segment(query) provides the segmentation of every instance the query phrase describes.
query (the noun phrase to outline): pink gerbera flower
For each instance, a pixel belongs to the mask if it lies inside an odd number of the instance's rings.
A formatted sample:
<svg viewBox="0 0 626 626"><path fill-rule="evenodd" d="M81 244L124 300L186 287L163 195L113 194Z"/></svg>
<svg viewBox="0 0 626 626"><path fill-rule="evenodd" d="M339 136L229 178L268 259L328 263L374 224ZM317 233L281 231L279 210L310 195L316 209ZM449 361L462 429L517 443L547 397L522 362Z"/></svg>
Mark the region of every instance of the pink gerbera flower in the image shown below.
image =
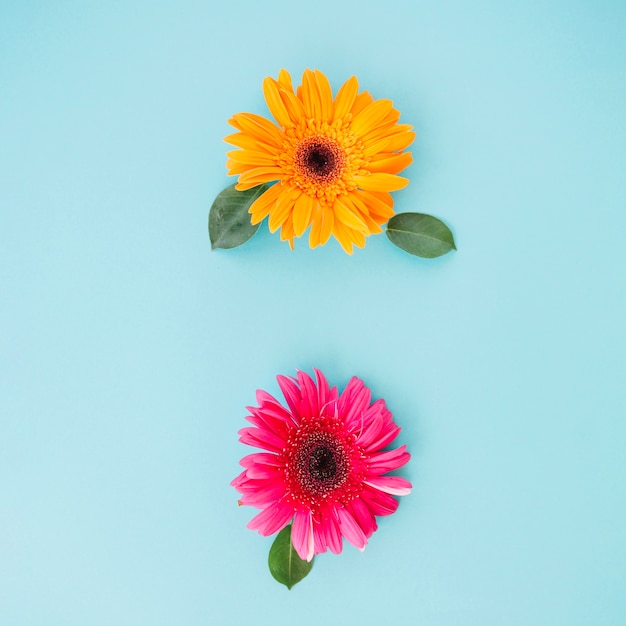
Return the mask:
<svg viewBox="0 0 626 626"><path fill-rule="evenodd" d="M311 561L314 555L329 549L336 554L342 551L342 536L362 551L377 527L376 516L391 515L399 505L394 496L410 494L411 483L403 478L386 474L406 464L411 457L404 447L383 451L396 437L400 430L382 399L371 403L371 393L360 379L353 377L339 397L336 387L331 388L323 374L315 369L315 381L307 374L298 371L297 378L278 376L277 380L287 402L287 408L265 391L257 391L258 407L247 407L251 414L246 419L254 425L239 430L241 442L267 451L246 455L240 462L245 469L231 484L242 494L240 503L262 509L247 526L265 536L273 535L293 521L291 536L294 548L303 560Z"/></svg>

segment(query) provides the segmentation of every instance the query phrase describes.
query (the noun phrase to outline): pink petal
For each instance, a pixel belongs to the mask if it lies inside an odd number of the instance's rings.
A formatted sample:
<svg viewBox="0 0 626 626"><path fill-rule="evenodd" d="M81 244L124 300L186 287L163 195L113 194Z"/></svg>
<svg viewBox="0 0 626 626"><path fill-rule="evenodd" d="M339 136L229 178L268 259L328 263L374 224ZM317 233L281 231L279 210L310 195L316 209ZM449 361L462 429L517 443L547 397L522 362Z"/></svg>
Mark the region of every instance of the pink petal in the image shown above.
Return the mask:
<svg viewBox="0 0 626 626"><path fill-rule="evenodd" d="M339 414L344 420L347 427L350 427L355 420L360 422L362 414L369 406L371 398L370 390L364 385L363 381L354 376L349 382L339 398L338 403L338 408Z"/></svg>
<svg viewBox="0 0 626 626"><path fill-rule="evenodd" d="M267 392L260 389L256 391L256 396L257 402L260 406L265 403L280 404L277 399Z"/></svg>
<svg viewBox="0 0 626 626"><path fill-rule="evenodd" d="M253 453L243 457L239 462L241 466L247 468L257 464L269 465L278 467L283 465L283 461L276 454L266 453Z"/></svg>
<svg viewBox="0 0 626 626"><path fill-rule="evenodd" d="M333 507L324 507L314 520L314 529L316 526L326 548L326 546L335 554L339 554L342 550L342 537Z"/></svg>
<svg viewBox="0 0 626 626"><path fill-rule="evenodd" d="M247 481L247 473L248 472L244 471L243 472L239 474L236 478L231 481L230 485L234 487L239 490L239 486Z"/></svg>
<svg viewBox="0 0 626 626"><path fill-rule="evenodd" d="M385 426L385 422L380 412L372 405L362 416L361 421L357 429L355 423L355 428L358 444L366 450L369 450L371 443L375 441L380 435Z"/></svg>
<svg viewBox="0 0 626 626"><path fill-rule="evenodd" d="M302 416L315 416L319 415L319 408L317 402L317 390L313 381L309 375L298 370L297 375L302 397L299 408L299 414Z"/></svg>
<svg viewBox="0 0 626 626"><path fill-rule="evenodd" d="M292 415L297 418L299 417L299 409L301 397L300 391L294 379L280 375L277 376L277 381L282 392L291 410Z"/></svg>
<svg viewBox="0 0 626 626"><path fill-rule="evenodd" d="M377 439L376 439L367 447L367 451L371 451L380 450L384 448L390 444L397 437L401 430L402 429L394 424L383 431Z"/></svg>
<svg viewBox="0 0 626 626"><path fill-rule="evenodd" d="M364 416L364 421L366 425L358 443L368 451L372 451L379 450L385 447L395 439L401 430L393 421L392 415L388 410L383 400L377 400L370 408Z"/></svg>
<svg viewBox="0 0 626 626"><path fill-rule="evenodd" d="M332 388L334 393L332 393L327 380L321 371L314 369L317 383L318 402L318 406L321 411L332 401L337 399L337 392L336 388Z"/></svg>
<svg viewBox="0 0 626 626"><path fill-rule="evenodd" d="M325 523L325 532L329 548L334 554L340 554L342 551L342 536L337 522L333 518L329 518Z"/></svg>
<svg viewBox="0 0 626 626"><path fill-rule="evenodd" d="M393 514L398 509L398 501L388 494L366 485L361 494L361 498L371 512L377 516L385 516Z"/></svg>
<svg viewBox="0 0 626 626"><path fill-rule="evenodd" d="M341 507L337 507L336 512L338 519L340 529L342 534L349 542L360 550L364 549L367 543L367 538L364 532L350 512L345 508Z"/></svg>
<svg viewBox="0 0 626 626"><path fill-rule="evenodd" d="M271 481L282 480L284 475L283 471L279 468L274 467L261 464L255 464L247 469L247 474L248 478L253 479Z"/></svg>
<svg viewBox="0 0 626 626"><path fill-rule="evenodd" d="M380 475L394 470L406 464L410 459L410 454L406 450L406 444L394 450L379 453L375 453L371 455L368 461L368 474L373 475Z"/></svg>
<svg viewBox="0 0 626 626"><path fill-rule="evenodd" d="M327 551L328 545L324 531L324 527L318 522L317 523L314 518L313 523L314 547L314 551L315 555L323 553Z"/></svg>
<svg viewBox="0 0 626 626"><path fill-rule="evenodd" d="M292 428L293 428L291 418L288 423L282 418L277 418L262 409L247 407L251 414L245 418L248 422L260 428L269 430L283 439L287 439Z"/></svg>
<svg viewBox="0 0 626 626"><path fill-rule="evenodd" d="M248 427L239 430L240 440L243 443L252 446L275 452L281 452L285 445L285 441L275 434L268 430L254 427Z"/></svg>
<svg viewBox="0 0 626 626"><path fill-rule="evenodd" d="M380 476L376 477L369 477L364 483L379 490L392 495L402 496L407 495L410 493L412 486L410 482L403 478L395 476Z"/></svg>
<svg viewBox="0 0 626 626"><path fill-rule="evenodd" d="M369 538L377 528L377 524L373 515L365 503L360 499L355 499L346 505L346 507L351 513L367 538Z"/></svg>
<svg viewBox="0 0 626 626"><path fill-rule="evenodd" d="M284 485L278 481L273 483L263 480L254 480L246 479L245 482L239 483L235 488L242 494L240 500L242 504L250 505L259 508L264 508L275 503L284 497L286 491Z"/></svg>
<svg viewBox="0 0 626 626"><path fill-rule="evenodd" d="M280 503L276 503L258 514L248 523L247 527L252 530L257 530L262 536L269 536L279 531L286 526L293 516L294 512L293 508L289 506Z"/></svg>
<svg viewBox="0 0 626 626"><path fill-rule="evenodd" d="M314 539L312 515L310 511L297 511L293 521L291 538L294 548L300 557L302 559L310 562L314 555Z"/></svg>
<svg viewBox="0 0 626 626"><path fill-rule="evenodd" d="M294 418L287 408L278 403L273 403L265 402L260 405L258 410L269 416L282 421L288 426L300 423L294 419ZM249 411L251 409L247 407Z"/></svg>

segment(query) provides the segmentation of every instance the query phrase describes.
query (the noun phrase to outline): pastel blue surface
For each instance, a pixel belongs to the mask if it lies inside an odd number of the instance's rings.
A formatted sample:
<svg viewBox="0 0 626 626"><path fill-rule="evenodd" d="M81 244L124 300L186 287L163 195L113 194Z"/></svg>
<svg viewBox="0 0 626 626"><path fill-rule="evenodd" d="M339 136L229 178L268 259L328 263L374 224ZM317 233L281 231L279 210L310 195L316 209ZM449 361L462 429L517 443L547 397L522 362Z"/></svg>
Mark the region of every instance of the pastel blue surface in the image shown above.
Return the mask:
<svg viewBox="0 0 626 626"><path fill-rule="evenodd" d="M440 626L619 625L626 623L626 424L625 416L626 290L626 5L623 1L465 2L238 2L5 2L0 5L0 617L7 626L273 624L414 624ZM459 251L430 262L408 256L379 235L349 258L335 242L313 252L300 240L294 253L264 226L244 248L211 253L206 226L209 205L225 184L226 119L240 110L266 114L260 83L283 66L298 80L304 67L321 68L337 89L352 73L376 97L390 97L417 133L409 187L396 194L396 210L429 212L445 220L454 231ZM230 483L246 450L236 437L258 386L278 394L274 376L316 366L340 387L355 373L388 402L414 457L406 470L415 487L394 516L385 518L363 554L348 545L341 556L322 555L308 578L290 592L271 579L265 561L271 541L244 528L254 510L238 506Z"/></svg>

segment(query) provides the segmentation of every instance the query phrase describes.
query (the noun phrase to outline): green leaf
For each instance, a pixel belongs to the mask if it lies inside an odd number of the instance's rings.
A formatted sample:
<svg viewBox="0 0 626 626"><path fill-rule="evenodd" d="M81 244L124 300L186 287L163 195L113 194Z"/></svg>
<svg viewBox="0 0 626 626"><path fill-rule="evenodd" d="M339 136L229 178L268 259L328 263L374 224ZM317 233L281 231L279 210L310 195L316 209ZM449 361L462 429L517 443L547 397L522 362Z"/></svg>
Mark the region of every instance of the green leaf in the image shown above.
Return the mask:
<svg viewBox="0 0 626 626"><path fill-rule="evenodd" d="M230 185L220 192L210 208L208 225L212 249L220 248L225 249L233 248L241 245L250 239L258 230L259 225L251 225L248 209L257 198L269 188L264 184L245 191L237 191L234 185Z"/></svg>
<svg viewBox="0 0 626 626"><path fill-rule="evenodd" d="M386 234L393 244L414 255L427 258L433 258L443 255L456 248L452 233L448 227L441 220L429 215L417 213L400 213L391 218L387 226Z"/></svg>
<svg viewBox="0 0 626 626"><path fill-rule="evenodd" d="M285 585L290 589L297 583L307 576L311 570L313 565L313 559L310 563L301 559L293 547L291 540L291 525L288 525L278 533L270 549L268 559L268 563L271 574L278 582Z"/></svg>

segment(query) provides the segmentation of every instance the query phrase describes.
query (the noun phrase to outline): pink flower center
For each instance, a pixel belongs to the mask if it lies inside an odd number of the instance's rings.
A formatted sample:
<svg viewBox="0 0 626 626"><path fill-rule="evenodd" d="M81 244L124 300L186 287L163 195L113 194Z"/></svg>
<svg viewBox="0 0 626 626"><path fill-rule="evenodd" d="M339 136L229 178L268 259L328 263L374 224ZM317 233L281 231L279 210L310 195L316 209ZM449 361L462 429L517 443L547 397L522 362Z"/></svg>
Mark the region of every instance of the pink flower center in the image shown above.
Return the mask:
<svg viewBox="0 0 626 626"><path fill-rule="evenodd" d="M284 463L285 478L289 501L297 506L303 506L314 511L324 504L345 503L360 495L366 470L366 466L362 449L356 444L356 437L346 430L341 420L328 416L321 416L303 418L299 426L288 440L284 455Z"/></svg>

